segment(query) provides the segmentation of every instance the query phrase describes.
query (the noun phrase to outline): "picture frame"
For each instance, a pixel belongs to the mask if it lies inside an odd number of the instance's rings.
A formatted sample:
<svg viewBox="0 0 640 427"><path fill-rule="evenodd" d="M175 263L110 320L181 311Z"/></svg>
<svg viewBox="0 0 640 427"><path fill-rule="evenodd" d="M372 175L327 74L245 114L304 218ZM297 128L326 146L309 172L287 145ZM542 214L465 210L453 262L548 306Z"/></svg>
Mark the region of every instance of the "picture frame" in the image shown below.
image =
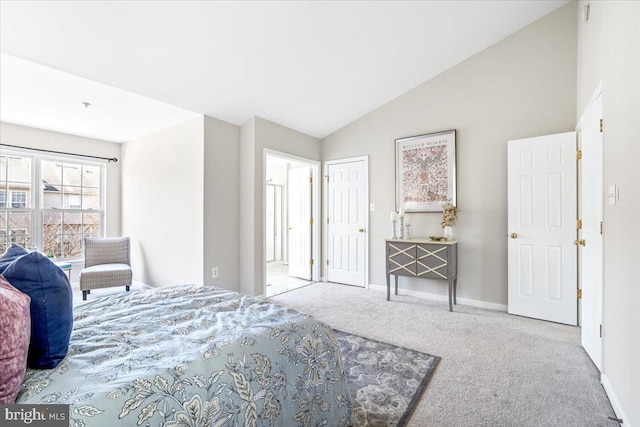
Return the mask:
<svg viewBox="0 0 640 427"><path fill-rule="evenodd" d="M405 212L442 212L444 205L448 202L456 207L456 129L395 139L396 191L396 208L399 212L402 207Z"/></svg>

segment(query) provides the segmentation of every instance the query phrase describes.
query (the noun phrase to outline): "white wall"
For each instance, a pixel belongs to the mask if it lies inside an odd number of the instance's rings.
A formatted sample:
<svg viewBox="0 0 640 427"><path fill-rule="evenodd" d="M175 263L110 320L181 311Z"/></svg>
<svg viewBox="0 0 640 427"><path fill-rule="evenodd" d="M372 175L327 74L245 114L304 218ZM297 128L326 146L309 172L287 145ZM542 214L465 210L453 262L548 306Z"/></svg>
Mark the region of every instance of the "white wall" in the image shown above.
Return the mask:
<svg viewBox="0 0 640 427"><path fill-rule="evenodd" d="M240 248L241 254L240 275L242 292L252 295L263 295L264 268L264 149L269 149L317 161L321 160L321 147L318 139L261 118L255 117L243 125L241 129L240 170L241 211Z"/></svg>
<svg viewBox="0 0 640 427"><path fill-rule="evenodd" d="M204 129L203 116L123 144L122 149L122 233L132 238L132 264L134 272L134 280L153 286L163 286L184 283L203 284L204 216Z"/></svg>
<svg viewBox="0 0 640 427"><path fill-rule="evenodd" d="M604 229L603 340L604 354L602 372L602 380L618 416L623 418L625 426L640 427L640 326L638 270L640 231L637 222L640 217L640 169L636 163L640 156L640 1L617 1L597 2L591 1L589 20L583 22L581 12L585 2L579 2L578 29L578 82L577 105L578 116L582 113L599 82L603 81L604 151L604 187L614 184L618 185L620 198L615 206L604 206Z"/></svg>
<svg viewBox="0 0 640 427"><path fill-rule="evenodd" d="M121 180L121 144L87 138L5 123L0 123L0 142L7 144L49 150L112 158L118 158L119 162L110 162L105 165L106 181L105 232L107 237L115 237L120 236L121 226L121 207L120 202Z"/></svg>
<svg viewBox="0 0 640 427"><path fill-rule="evenodd" d="M205 116L204 121L204 278L204 285L212 285L236 291L240 290L239 262L240 252L238 241L240 233L240 174L239 168L240 160L240 128L232 124ZM219 278L212 279L211 270L214 266L219 268Z"/></svg>
<svg viewBox="0 0 640 427"><path fill-rule="evenodd" d="M389 212L394 210L395 173L394 158L394 140L398 138L457 128L457 202L460 210L454 236L459 242L458 297L484 302L487 307L504 308L507 302L507 165L506 146L508 140L573 130L575 123L576 63L576 5L569 4L354 122L322 140L323 161L369 154L370 170L370 202L376 204L376 212L370 213L370 282L377 285L385 285L384 239L389 235ZM443 233L440 227L441 213L412 213L412 235L417 237ZM446 289L441 282L402 278L400 288L445 295Z"/></svg>

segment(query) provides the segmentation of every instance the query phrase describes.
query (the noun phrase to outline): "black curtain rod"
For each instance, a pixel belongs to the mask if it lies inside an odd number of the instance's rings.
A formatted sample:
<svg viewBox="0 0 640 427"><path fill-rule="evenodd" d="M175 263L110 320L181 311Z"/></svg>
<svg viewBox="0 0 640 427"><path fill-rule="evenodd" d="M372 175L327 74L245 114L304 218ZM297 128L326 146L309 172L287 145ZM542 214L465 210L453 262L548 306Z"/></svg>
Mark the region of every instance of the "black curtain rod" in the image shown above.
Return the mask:
<svg viewBox="0 0 640 427"><path fill-rule="evenodd" d="M119 160L116 158L111 158L96 156L88 155L73 153L65 152L50 150L34 148L0 143L0 146L4 146L22 149L24 149L42 152L59 154L76 156L96 159L105 160L109 162L116 162Z"/></svg>

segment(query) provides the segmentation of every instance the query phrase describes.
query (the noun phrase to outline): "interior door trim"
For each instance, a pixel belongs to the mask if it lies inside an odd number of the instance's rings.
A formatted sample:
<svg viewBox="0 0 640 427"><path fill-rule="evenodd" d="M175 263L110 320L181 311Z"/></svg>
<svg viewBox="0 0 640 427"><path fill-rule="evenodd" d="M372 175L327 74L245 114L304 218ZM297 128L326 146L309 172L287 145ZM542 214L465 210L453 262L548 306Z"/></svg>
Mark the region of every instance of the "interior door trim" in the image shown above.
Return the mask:
<svg viewBox="0 0 640 427"><path fill-rule="evenodd" d="M312 257L315 261L312 267L312 281L322 281L320 273L320 263L316 261L319 260L321 255L320 245L321 227L321 221L315 220L321 217L320 201L321 199L321 188L320 180L321 162L319 161L267 148L263 148L263 170L262 183L263 201L265 201L266 185L266 166L267 156L278 157L295 162L300 162L308 164L311 168L312 172L312 213L314 220L312 227L312 247L311 249ZM266 282L267 278L265 257L261 260L263 269L262 280L262 295L266 295ZM262 207L263 237L262 239L263 253L265 253L265 244L266 244L264 223L266 216L266 204L263 202Z"/></svg>

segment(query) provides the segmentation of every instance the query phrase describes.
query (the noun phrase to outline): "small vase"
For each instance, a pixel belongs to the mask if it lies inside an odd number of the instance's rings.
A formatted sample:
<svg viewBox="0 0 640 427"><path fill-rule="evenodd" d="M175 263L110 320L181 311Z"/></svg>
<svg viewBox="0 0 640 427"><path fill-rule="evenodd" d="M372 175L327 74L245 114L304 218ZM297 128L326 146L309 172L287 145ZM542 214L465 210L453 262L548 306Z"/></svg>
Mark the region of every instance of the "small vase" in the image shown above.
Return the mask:
<svg viewBox="0 0 640 427"><path fill-rule="evenodd" d="M445 225L443 234L445 242L446 241L450 241L453 240L453 227L451 226L446 226Z"/></svg>

